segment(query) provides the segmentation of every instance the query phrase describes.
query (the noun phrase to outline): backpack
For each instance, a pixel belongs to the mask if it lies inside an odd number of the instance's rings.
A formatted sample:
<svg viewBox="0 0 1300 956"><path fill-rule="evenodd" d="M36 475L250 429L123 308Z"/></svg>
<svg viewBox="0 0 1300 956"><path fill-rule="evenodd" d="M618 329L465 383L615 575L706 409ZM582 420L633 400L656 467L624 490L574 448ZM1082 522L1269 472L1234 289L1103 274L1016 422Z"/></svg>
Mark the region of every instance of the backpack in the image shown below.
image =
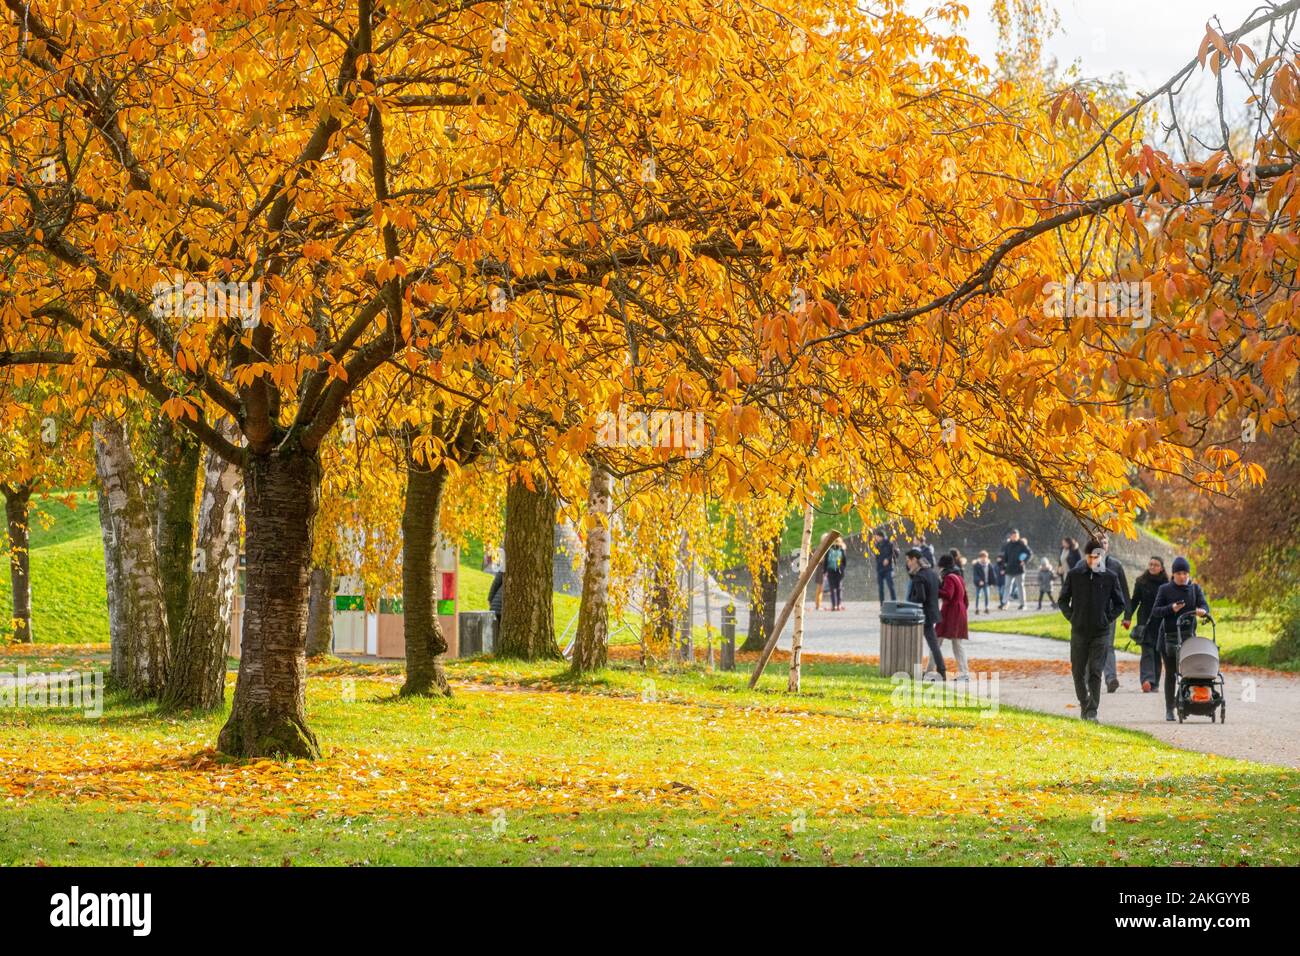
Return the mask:
<svg viewBox="0 0 1300 956"><path fill-rule="evenodd" d="M843 566L844 560L844 553L842 549L838 548L834 548L829 551L827 555L827 569L836 572L840 572Z"/></svg>

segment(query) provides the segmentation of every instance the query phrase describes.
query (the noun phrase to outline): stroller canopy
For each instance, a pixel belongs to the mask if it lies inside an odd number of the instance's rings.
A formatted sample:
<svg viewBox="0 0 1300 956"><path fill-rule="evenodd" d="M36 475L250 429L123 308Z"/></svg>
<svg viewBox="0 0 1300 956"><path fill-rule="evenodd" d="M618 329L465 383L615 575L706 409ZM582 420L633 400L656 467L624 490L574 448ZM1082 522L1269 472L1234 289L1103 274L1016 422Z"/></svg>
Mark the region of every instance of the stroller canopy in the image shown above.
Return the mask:
<svg viewBox="0 0 1300 956"><path fill-rule="evenodd" d="M1179 672L1182 677L1193 679L1214 679L1219 673L1219 649L1213 640L1205 637L1194 636L1183 641L1179 651Z"/></svg>

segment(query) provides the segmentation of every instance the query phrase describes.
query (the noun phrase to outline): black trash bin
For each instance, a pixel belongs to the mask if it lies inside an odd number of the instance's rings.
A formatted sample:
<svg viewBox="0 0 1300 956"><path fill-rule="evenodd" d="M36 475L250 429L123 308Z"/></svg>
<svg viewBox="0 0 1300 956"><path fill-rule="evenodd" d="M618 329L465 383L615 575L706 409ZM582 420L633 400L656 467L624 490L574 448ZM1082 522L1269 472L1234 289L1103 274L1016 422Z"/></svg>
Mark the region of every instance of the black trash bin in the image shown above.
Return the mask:
<svg viewBox="0 0 1300 956"><path fill-rule="evenodd" d="M887 601L882 603L880 615L880 674L887 677L902 673L918 680L921 676L922 651L924 640L924 608L918 603L903 601Z"/></svg>

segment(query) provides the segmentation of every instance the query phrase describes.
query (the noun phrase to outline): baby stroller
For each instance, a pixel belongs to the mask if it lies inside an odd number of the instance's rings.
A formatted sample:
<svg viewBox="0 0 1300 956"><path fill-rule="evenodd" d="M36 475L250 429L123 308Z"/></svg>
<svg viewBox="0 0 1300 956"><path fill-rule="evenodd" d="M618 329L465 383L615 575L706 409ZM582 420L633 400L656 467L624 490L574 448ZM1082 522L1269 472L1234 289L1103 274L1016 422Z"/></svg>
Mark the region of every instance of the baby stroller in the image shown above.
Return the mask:
<svg viewBox="0 0 1300 956"><path fill-rule="evenodd" d="M1188 715L1209 716L1213 724L1217 710L1219 722L1226 722L1226 700L1224 680L1219 668L1219 649L1217 645L1216 627L1213 618L1208 615L1203 619L1211 625L1211 637L1198 636L1195 632L1195 610L1183 612L1177 619L1174 638L1177 642L1178 671L1175 698L1178 719L1181 724ZM1186 638L1181 638L1185 631L1191 634Z"/></svg>

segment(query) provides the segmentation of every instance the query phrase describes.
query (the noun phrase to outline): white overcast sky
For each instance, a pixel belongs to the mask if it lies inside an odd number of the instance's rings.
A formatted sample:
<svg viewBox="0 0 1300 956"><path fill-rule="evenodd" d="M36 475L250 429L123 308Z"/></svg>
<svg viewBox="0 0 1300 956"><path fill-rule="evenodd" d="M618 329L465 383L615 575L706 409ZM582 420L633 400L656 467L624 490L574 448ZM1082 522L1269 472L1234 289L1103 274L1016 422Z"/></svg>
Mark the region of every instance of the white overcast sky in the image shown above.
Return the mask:
<svg viewBox="0 0 1300 956"><path fill-rule="evenodd" d="M1147 89L1159 85L1196 55L1208 21L1217 16L1224 31L1236 28L1264 3L1259 0L1056 0L1052 5L1060 16L1060 28L1047 44L1048 55L1055 55L1063 67L1077 61L1085 75L1103 77L1121 72L1127 75L1135 89ZM991 0L965 0L971 14L964 32L979 55L992 59L997 47L996 29L990 14ZM913 1L912 9L921 10L931 7L933 3Z"/></svg>
<svg viewBox="0 0 1300 956"><path fill-rule="evenodd" d="M1217 18L1216 28L1221 32L1234 30L1261 8L1270 5L1270 0L1043 0L1059 15L1059 25L1045 45L1046 57L1056 59L1061 71L1076 64L1083 76L1110 79L1122 73L1131 93L1146 92L1162 85L1197 54L1207 22ZM998 45L997 29L991 15L992 0L963 0L971 15L960 29L974 51L989 64L994 63ZM1207 68L1193 75L1180 97L1179 109L1185 121L1188 109L1207 118L1214 115L1214 79ZM1230 117L1241 113L1247 93L1244 85L1230 81L1225 84L1225 105ZM917 15L937 6L935 0L905 0L909 9ZM1261 39L1266 32L1257 29L1251 39Z"/></svg>

